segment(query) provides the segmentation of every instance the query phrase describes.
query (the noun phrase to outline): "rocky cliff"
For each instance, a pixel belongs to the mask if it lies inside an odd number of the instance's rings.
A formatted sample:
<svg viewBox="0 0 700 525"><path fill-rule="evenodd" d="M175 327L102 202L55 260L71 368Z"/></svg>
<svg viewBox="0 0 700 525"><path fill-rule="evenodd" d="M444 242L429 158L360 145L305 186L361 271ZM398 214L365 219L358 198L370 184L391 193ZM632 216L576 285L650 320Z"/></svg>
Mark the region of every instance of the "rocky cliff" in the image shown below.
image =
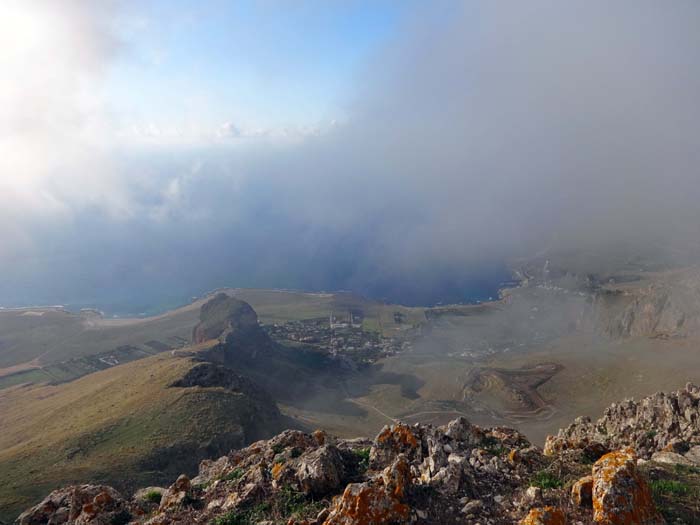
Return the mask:
<svg viewBox="0 0 700 525"><path fill-rule="evenodd" d="M690 385L680 391L612 405L595 425L583 418L547 441L544 450L532 445L523 435L509 428L480 428L461 417L444 426L398 424L386 427L373 439L338 440L320 431L309 434L289 430L267 441L260 441L215 460L202 461L197 477L180 476L168 489L151 488L127 499L107 486L79 485L56 491L17 519L23 525L46 523L88 524L133 523L153 525L204 523L215 525L275 524L302 525L457 524L519 523L523 525L578 523L617 524L660 524L676 517L686 523L700 518L696 495L700 489L697 479L700 469L700 389ZM670 501L667 488L674 487Z"/></svg>
<svg viewBox="0 0 700 525"><path fill-rule="evenodd" d="M250 361L262 356L267 355L272 351L274 344L259 325L257 314L249 304L223 293L219 293L202 306L200 313L200 322L193 330L193 343L198 344L217 339L221 345L210 352L220 360L234 363L244 361Z"/></svg>
<svg viewBox="0 0 700 525"><path fill-rule="evenodd" d="M645 275L643 280L634 283L614 282L604 284L593 293L598 328L606 335L614 339L633 337L669 338L696 336L700 335L700 271L694 267L660 273Z"/></svg>

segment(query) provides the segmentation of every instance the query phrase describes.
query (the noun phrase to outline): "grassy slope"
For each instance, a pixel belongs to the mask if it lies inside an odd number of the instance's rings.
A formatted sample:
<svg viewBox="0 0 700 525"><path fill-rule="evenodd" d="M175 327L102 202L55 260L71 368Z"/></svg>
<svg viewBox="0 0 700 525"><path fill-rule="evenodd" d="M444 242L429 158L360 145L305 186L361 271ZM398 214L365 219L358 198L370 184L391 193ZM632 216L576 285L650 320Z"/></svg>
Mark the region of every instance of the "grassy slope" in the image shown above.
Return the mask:
<svg viewBox="0 0 700 525"><path fill-rule="evenodd" d="M122 488L131 488L176 476L180 468L176 459L172 461L172 472L152 472L139 463L162 448L179 444L202 443L215 436L229 436L233 439L244 439L237 416L250 410L249 400L243 396L215 388L167 388L168 384L182 376L193 364L189 359L163 354L102 371L70 383L57 386L14 387L0 392L0 470L3 482L0 486L0 519L11 517L52 489L67 483L88 480L114 482L120 479Z"/></svg>
<svg viewBox="0 0 700 525"><path fill-rule="evenodd" d="M199 300L191 304L156 317L137 319L104 319L90 318L56 309L0 310L0 377L5 369L15 366L47 365L79 357L111 351L122 345L133 345L154 352L144 344L154 340L173 346L179 346L178 341L190 339L193 327L198 323L199 309L206 300ZM331 312L344 315L351 307L365 311L365 324L368 329L381 330L390 335L405 326L424 321L423 309L403 307L372 302L350 294L322 294L269 290L226 290L252 305L263 324L329 316ZM406 318L404 325L395 325L393 318L394 311L401 311ZM30 380L38 378L35 372Z"/></svg>
<svg viewBox="0 0 700 525"><path fill-rule="evenodd" d="M174 312L170 315L132 323L113 322L109 320L102 321L93 326L79 315L55 310L42 310L43 315L23 315L28 311L0 311L0 369L37 359L39 364L45 365L83 356L107 352L123 345L142 345L152 340L157 340L172 346L179 346L177 337L189 341L192 329L198 321L198 309L182 309Z"/></svg>

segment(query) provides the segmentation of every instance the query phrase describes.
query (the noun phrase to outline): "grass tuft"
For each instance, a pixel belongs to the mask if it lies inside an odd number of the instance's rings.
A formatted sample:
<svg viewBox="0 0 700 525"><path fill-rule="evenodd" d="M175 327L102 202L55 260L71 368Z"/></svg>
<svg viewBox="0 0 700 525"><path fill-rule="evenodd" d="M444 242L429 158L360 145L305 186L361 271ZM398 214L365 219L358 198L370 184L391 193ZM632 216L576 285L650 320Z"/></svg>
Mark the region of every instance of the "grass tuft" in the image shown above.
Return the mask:
<svg viewBox="0 0 700 525"><path fill-rule="evenodd" d="M221 482L222 481L234 481L239 479L243 476L244 472L241 468L236 468L234 469L228 473L220 477Z"/></svg>
<svg viewBox="0 0 700 525"><path fill-rule="evenodd" d="M539 471L532 477L530 481L530 485L544 489L554 489L562 487L563 485L562 481L558 477L552 473L547 471Z"/></svg>
<svg viewBox="0 0 700 525"><path fill-rule="evenodd" d="M158 491L153 490L146 493L144 497L144 500L150 503L156 504L160 504L162 498L162 494Z"/></svg>
<svg viewBox="0 0 700 525"><path fill-rule="evenodd" d="M690 490L687 484L676 480L660 479L658 480L652 480L650 484L652 491L655 496L663 495L684 496L688 494Z"/></svg>
<svg viewBox="0 0 700 525"><path fill-rule="evenodd" d="M353 452L357 459L357 469L359 473L363 473L367 471L369 467L369 461L371 448L367 447L359 450L353 451Z"/></svg>

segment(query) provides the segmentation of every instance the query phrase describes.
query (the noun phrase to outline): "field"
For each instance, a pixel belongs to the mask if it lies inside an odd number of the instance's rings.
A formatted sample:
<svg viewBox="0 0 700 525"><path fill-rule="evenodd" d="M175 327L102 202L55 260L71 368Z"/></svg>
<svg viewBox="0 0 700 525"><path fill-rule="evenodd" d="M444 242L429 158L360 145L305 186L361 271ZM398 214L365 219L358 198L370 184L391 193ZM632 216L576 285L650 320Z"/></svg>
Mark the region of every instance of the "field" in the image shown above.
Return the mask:
<svg viewBox="0 0 700 525"><path fill-rule="evenodd" d="M199 320L199 308L206 301L206 297L182 307L155 317L110 319L91 311L72 313L59 308L0 310L0 389L24 383L68 381L119 364L150 356L160 352L183 347L190 343L192 330ZM364 313L364 329L378 331L390 336L399 334L407 328L425 322L424 310L376 303L348 293L327 294L274 290L228 289L224 291L250 303L257 312L262 323L269 324L312 318L328 317L332 314L343 316L353 309ZM405 321L398 325L393 318L395 312L400 312Z"/></svg>

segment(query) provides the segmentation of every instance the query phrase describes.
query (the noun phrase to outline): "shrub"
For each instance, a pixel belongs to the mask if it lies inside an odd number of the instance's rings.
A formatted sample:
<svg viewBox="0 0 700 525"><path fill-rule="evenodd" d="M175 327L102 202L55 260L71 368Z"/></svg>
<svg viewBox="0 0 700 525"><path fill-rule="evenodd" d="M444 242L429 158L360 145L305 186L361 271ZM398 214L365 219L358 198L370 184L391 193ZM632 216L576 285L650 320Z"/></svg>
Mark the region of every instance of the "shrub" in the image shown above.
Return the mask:
<svg viewBox="0 0 700 525"><path fill-rule="evenodd" d="M303 519L318 514L324 506L319 502L309 499L302 493L292 486L286 485L271 499L268 509L272 514L278 517Z"/></svg>
<svg viewBox="0 0 700 525"><path fill-rule="evenodd" d="M160 504L162 498L162 494L159 491L153 490L148 492L144 495L144 500L147 502L155 504Z"/></svg>
<svg viewBox="0 0 700 525"><path fill-rule="evenodd" d="M700 468L694 466L678 464L674 464L674 469L677 474L684 475L700 474Z"/></svg>
<svg viewBox="0 0 700 525"><path fill-rule="evenodd" d="M233 481L239 479L243 476L244 472L241 468L237 468L222 476L219 479L222 481Z"/></svg>
<svg viewBox="0 0 700 525"><path fill-rule="evenodd" d="M369 468L370 448L364 448L359 450L353 451L357 459L357 468L360 473L363 473Z"/></svg>
<svg viewBox="0 0 700 525"><path fill-rule="evenodd" d="M547 471L539 471L534 475L530 481L530 485L538 487L542 489L550 489L559 488L563 485L561 480L556 476L552 473Z"/></svg>
<svg viewBox="0 0 700 525"><path fill-rule="evenodd" d="M663 495L684 496L688 494L690 488L685 483L674 480L660 479L662 480L652 480L650 483L651 489L655 496Z"/></svg>

